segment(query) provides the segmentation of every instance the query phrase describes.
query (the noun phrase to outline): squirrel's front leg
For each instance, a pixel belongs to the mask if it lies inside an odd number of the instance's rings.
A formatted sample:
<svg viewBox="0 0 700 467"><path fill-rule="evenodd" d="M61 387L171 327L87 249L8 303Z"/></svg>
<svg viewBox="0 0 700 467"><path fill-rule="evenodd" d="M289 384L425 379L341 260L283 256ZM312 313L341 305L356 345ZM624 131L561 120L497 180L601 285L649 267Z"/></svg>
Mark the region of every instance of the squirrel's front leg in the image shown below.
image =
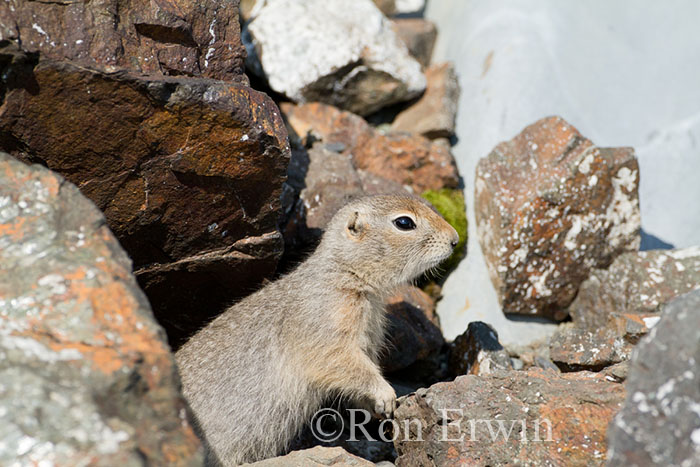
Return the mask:
<svg viewBox="0 0 700 467"><path fill-rule="evenodd" d="M327 355L322 365L315 365L311 375L312 384L332 394L338 394L350 397L378 416L386 418L392 418L396 407L396 395L394 390L381 374L379 367L363 352L358 350L347 353Z"/></svg>

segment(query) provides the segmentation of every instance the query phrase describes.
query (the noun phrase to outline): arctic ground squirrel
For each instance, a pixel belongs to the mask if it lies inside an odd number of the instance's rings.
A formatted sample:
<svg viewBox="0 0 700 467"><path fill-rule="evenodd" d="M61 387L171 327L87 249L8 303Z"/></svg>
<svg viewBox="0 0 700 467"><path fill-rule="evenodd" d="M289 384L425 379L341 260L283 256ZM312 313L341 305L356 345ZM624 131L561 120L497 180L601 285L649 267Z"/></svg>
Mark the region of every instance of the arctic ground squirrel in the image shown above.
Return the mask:
<svg viewBox="0 0 700 467"><path fill-rule="evenodd" d="M280 454L328 398L348 399L382 417L391 418L396 405L396 393L382 375L378 363L385 332L385 300L401 285L411 281L449 257L458 240L458 234L427 202L407 194L392 194L360 198L342 207L330 221L316 251L294 270L231 307L192 337L176 354L185 396L193 412L195 424L205 439L208 465L233 465L260 460Z"/></svg>

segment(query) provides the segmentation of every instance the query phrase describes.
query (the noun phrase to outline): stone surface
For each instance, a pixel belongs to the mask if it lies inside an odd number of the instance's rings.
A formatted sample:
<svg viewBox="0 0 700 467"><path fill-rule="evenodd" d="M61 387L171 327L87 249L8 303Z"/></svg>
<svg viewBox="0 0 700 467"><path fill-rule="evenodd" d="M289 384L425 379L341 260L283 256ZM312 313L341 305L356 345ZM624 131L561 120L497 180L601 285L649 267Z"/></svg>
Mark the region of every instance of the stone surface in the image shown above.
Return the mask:
<svg viewBox="0 0 700 467"><path fill-rule="evenodd" d="M0 110L0 146L22 161L42 163L76 184L104 213L109 226L134 262L135 274L174 345L233 300L255 289L263 278L273 273L283 245L276 223L280 214L280 193L289 157L285 126L272 99L245 86L195 78L143 77L126 73L106 74L62 62L42 61L33 68L15 57L3 72L11 76L23 73L4 93L4 102Z"/></svg>
<svg viewBox="0 0 700 467"><path fill-rule="evenodd" d="M639 170L632 150L628 148L598 148L560 117L548 117L528 126L512 140L500 144L477 165L475 188L475 210L478 235L490 274L504 312L563 318L580 285L592 268L606 267L620 253L638 248L640 218L638 204L638 190Z"/></svg>
<svg viewBox="0 0 700 467"><path fill-rule="evenodd" d="M284 456L272 458L246 465L260 467L309 467L320 466L355 467L370 467L376 464L351 454L340 447L327 447L317 446L312 448L298 451L294 451Z"/></svg>
<svg viewBox="0 0 700 467"><path fill-rule="evenodd" d="M105 224L105 219L93 204L86 200L75 186L40 166L28 166L0 152L0 464L5 465L201 465L200 444L188 422L175 365L162 329L155 322L147 300L132 275L130 261Z"/></svg>
<svg viewBox="0 0 700 467"><path fill-rule="evenodd" d="M602 0L565 3L553 0L483 2L474 0L462 0L453 2L427 1L425 16L439 27L439 33L432 60L454 62L461 86L454 153L467 190L469 229L469 254L444 285L444 299L437 305L445 338L452 339L464 331L470 321L481 320L495 326L503 345L524 344L544 338L556 327L525 316L504 316L491 284L476 233L472 196L476 163L499 142L510 138L528 124L547 115L560 115L601 146L633 146L640 165L640 205L643 230L678 248L700 245L700 206L690 200L700 199L700 184L696 183L700 167L700 86L700 60L689 60L700 48L696 19L700 14L700 4L693 0L680 0L674 9L653 0L640 0L632 13L625 3ZM629 38L636 38L632 47Z"/></svg>
<svg viewBox="0 0 700 467"><path fill-rule="evenodd" d="M423 68L427 68L430 64L433 50L437 36L437 28L433 22L421 18L397 18L391 21L394 28L399 37L406 45L410 54L420 63ZM431 80L426 76L429 85Z"/></svg>
<svg viewBox="0 0 700 467"><path fill-rule="evenodd" d="M322 101L365 116L385 106L415 97L425 89L425 79L420 70L420 66L408 53L406 46L397 36L389 22L371 0L356 0L350 3L343 0L309 0L302 2L291 0L268 0L247 24L244 33L246 39L251 70L262 70L271 88L297 102Z"/></svg>
<svg viewBox="0 0 700 467"><path fill-rule="evenodd" d="M440 365L440 354L445 344L434 309L435 305L433 299L420 289L414 286L404 286L387 301L388 324L386 352L381 361L381 365L385 373L402 372L402 376L415 380L433 376L437 373Z"/></svg>
<svg viewBox="0 0 700 467"><path fill-rule="evenodd" d="M397 14L413 14L420 13L424 9L426 4L426 0L395 0Z"/></svg>
<svg viewBox="0 0 700 467"><path fill-rule="evenodd" d="M26 52L39 52L42 57L59 60L69 60L78 64L111 72L126 70L149 74L181 75L196 76L247 83L247 78L244 73L245 50L241 42L238 20L238 0L206 0L195 2L184 0L152 1L144 0L64 1L40 1L8 0L0 4L0 40L12 40L21 44Z"/></svg>
<svg viewBox="0 0 700 467"><path fill-rule="evenodd" d="M567 367L596 369L629 359L633 347L658 321L663 306L679 295L700 288L700 247L675 250L657 250L620 255L607 269L594 269L587 280L581 285L578 295L569 309L573 322L557 331L550 342L550 355L555 362Z"/></svg>
<svg viewBox="0 0 700 467"><path fill-rule="evenodd" d="M447 138L453 135L455 130L455 123L460 90L457 76L451 63L447 62L430 66L426 71L427 87L425 93L417 102L400 113L392 123L392 130L421 134L431 139L443 137Z"/></svg>
<svg viewBox="0 0 700 467"><path fill-rule="evenodd" d="M395 0L372 0L373 2L380 10L385 16L393 16L396 12L396 7Z"/></svg>
<svg viewBox="0 0 700 467"><path fill-rule="evenodd" d="M471 322L464 333L457 337L450 345L450 355L448 363L448 371L451 376L455 377L468 374L484 376L491 374L494 370L507 370L512 369L512 363L507 351L503 347L498 340L498 335L492 327L482 322Z"/></svg>
<svg viewBox="0 0 700 467"><path fill-rule="evenodd" d="M327 224L336 212L349 201L363 194L363 186L350 155L330 150L325 144L317 142L307 153L308 163L304 176L296 212L286 230L287 235L294 234L303 238L308 242L318 240Z"/></svg>
<svg viewBox="0 0 700 467"><path fill-rule="evenodd" d="M531 369L527 371L497 371L487 377L471 375L458 377L454 382L439 383L401 400L396 413L396 419L401 429L394 442L398 455L396 466L436 465L602 465L605 459L607 426L619 408L624 397L624 390L621 384L609 382L596 374L584 372L563 375L550 371ZM420 434L423 441L417 441Z"/></svg>
<svg viewBox="0 0 700 467"><path fill-rule="evenodd" d="M624 406L610 427L608 457L610 466L643 466L647 465L692 466L700 464L700 410L699 406L700 368L700 291L694 291L677 298L664 307L661 319L648 336L643 339L635 350L626 384L628 393Z"/></svg>
<svg viewBox="0 0 700 467"><path fill-rule="evenodd" d="M320 140L326 144L335 146L345 154L351 154L356 168L369 172L408 187L416 194L420 194L429 189L454 188L459 185L459 176L448 145L440 141L433 142L419 135L395 134L384 135L372 129L361 117L324 104L316 103L298 105L288 104L280 105L289 125L300 138L303 144L308 145L310 141Z"/></svg>

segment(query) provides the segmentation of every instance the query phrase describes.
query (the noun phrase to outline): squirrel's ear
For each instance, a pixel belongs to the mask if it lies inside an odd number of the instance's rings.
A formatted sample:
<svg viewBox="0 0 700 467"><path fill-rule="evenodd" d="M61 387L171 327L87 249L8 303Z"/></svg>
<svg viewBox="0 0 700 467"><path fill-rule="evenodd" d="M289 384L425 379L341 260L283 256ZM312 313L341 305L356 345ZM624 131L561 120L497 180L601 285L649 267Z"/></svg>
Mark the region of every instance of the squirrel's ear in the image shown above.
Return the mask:
<svg viewBox="0 0 700 467"><path fill-rule="evenodd" d="M364 225L360 219L360 215L358 211L353 211L350 215L348 221L346 225L346 229L348 233L351 237L360 237L364 230Z"/></svg>

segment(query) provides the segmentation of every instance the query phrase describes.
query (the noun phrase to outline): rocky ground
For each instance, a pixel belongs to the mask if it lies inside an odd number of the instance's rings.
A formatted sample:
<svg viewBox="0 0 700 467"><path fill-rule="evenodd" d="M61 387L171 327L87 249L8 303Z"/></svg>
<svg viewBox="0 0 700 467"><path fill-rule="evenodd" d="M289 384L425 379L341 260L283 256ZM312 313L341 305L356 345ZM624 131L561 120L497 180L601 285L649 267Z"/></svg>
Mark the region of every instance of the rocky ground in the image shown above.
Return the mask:
<svg viewBox="0 0 700 467"><path fill-rule="evenodd" d="M561 117L543 117L484 155L476 169L474 186L465 186L451 152L460 86L452 64L430 61L438 29L422 17L423 2L402 0L283 0L181 1L31 2L8 0L0 9L0 465L202 465L201 446L189 423L171 351L222 308L295 265L315 245L336 208L357 195L404 190L429 199L460 234L460 244L440 273L399 290L387 303L390 326L382 367L401 397L394 423L368 422L366 435L357 439L348 429L351 413L341 406L337 439L320 443L310 429L300 435L289 455L264 461L259 465L651 465L697 465L700 458L700 248L640 251L639 168L633 148L599 148ZM478 240L504 314L538 316L560 323L552 338L527 347L503 347L491 325L474 320L452 343L445 340L435 309L444 280L466 254L465 191L475 207Z"/></svg>

